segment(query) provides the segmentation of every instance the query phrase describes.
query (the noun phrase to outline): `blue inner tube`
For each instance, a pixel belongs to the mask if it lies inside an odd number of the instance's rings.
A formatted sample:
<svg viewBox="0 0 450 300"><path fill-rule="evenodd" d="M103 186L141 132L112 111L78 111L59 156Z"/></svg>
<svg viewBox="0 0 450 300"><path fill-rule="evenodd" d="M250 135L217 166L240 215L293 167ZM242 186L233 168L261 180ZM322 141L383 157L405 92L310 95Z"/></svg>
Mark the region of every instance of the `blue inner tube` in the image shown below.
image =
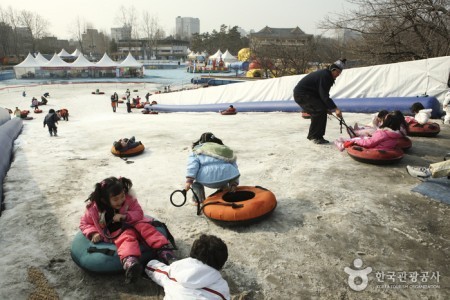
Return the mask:
<svg viewBox="0 0 450 300"><path fill-rule="evenodd" d="M103 274L115 274L124 272L115 244L102 242L94 244L83 235L80 230L75 236L71 246L70 254L73 260L79 267L89 272ZM152 259L156 258L154 250L145 245L141 245L141 252L140 263L144 266ZM168 232L163 226L155 226L156 229L161 232L164 236L168 237Z"/></svg>

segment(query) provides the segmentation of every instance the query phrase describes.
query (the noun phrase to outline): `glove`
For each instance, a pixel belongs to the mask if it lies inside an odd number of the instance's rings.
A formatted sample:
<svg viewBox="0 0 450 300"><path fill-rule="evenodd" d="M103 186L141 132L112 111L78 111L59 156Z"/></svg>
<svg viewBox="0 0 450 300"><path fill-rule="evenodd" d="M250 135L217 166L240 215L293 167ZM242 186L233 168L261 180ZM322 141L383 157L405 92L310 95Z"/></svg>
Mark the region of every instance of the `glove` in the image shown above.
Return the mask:
<svg viewBox="0 0 450 300"><path fill-rule="evenodd" d="M344 148L348 148L352 146L353 144L354 146L354 142L352 141L347 141L345 142L344 143Z"/></svg>

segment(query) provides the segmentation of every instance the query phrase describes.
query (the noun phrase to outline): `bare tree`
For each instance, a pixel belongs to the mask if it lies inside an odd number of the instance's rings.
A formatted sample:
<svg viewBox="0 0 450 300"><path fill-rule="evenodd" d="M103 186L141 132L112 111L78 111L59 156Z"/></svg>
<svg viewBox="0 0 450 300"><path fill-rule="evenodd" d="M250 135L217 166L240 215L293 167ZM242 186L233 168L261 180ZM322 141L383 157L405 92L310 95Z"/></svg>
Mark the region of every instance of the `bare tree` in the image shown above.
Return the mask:
<svg viewBox="0 0 450 300"><path fill-rule="evenodd" d="M119 9L118 15L116 19L117 20L119 20L119 24L123 27L127 27L131 28L131 38L134 39L139 39L139 30L137 25L138 23L138 14L136 8L133 6L129 6L128 8L122 5Z"/></svg>
<svg viewBox="0 0 450 300"><path fill-rule="evenodd" d="M32 12L26 10L22 10L19 14L19 20L20 24L28 29L29 33L30 40L32 47L32 52L36 52L36 44L37 40L43 37L47 34L47 28L49 24L44 18L39 15Z"/></svg>
<svg viewBox="0 0 450 300"><path fill-rule="evenodd" d="M77 41L80 50L83 54L85 53L82 41L83 32L84 34L86 31L87 25L86 27L86 22L78 16L77 17L74 21L72 26L70 28L72 37Z"/></svg>
<svg viewBox="0 0 450 300"><path fill-rule="evenodd" d="M288 44L280 40L274 41L265 41L264 44L254 41L251 43L251 50L253 58L261 67L266 77L272 76L273 77L279 77L287 75L302 74L306 72L309 66L309 63L315 59L315 55L317 48L317 43L314 42L314 39L310 39L304 44L294 43L296 44Z"/></svg>
<svg viewBox="0 0 450 300"><path fill-rule="evenodd" d="M449 55L450 51L450 2L446 0L347 0L358 7L345 14L337 15L333 18L328 17L321 24L322 29L338 29L351 31L359 34L360 38L352 41L352 50L355 54L364 59L369 63L387 63L415 59L421 59Z"/></svg>
<svg viewBox="0 0 450 300"><path fill-rule="evenodd" d="M158 45L158 41L164 37L164 31L160 25L159 26L159 21L157 17L149 14L151 13L144 11L142 15L142 19L141 28L144 38L145 38L148 49L149 50L147 55L151 57L156 55Z"/></svg>
<svg viewBox="0 0 450 300"><path fill-rule="evenodd" d="M5 13L8 21L7 23L12 27L12 44L11 48L12 52L13 53L18 57L20 53L19 50L20 49L19 44L18 28L19 24L19 19L15 10L12 9L12 7L8 7L8 9Z"/></svg>
<svg viewBox="0 0 450 300"><path fill-rule="evenodd" d="M12 39L12 27L9 25L7 12L0 7L0 57L10 54L10 51Z"/></svg>

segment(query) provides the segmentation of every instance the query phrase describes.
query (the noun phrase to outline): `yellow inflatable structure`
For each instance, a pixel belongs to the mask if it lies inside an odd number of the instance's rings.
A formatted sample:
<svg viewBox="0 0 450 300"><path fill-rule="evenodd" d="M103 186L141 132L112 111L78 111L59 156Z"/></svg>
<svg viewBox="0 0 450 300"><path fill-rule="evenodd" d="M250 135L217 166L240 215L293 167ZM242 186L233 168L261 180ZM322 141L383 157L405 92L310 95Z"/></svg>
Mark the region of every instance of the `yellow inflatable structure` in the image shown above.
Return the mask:
<svg viewBox="0 0 450 300"><path fill-rule="evenodd" d="M250 59L251 53L250 48L242 48L238 53L238 60L241 61L248 61Z"/></svg>

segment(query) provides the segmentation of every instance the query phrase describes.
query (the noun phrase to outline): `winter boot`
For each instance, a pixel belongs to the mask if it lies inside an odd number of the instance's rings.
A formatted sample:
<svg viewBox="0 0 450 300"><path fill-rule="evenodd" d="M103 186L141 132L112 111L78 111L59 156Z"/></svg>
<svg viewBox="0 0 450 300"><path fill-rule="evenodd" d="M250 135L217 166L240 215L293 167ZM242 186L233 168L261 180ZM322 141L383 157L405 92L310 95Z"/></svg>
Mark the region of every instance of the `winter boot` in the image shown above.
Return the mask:
<svg viewBox="0 0 450 300"><path fill-rule="evenodd" d="M136 281L138 277L142 274L143 269L137 257L131 256L127 257L123 260L123 267L125 271L125 283L128 284Z"/></svg>

